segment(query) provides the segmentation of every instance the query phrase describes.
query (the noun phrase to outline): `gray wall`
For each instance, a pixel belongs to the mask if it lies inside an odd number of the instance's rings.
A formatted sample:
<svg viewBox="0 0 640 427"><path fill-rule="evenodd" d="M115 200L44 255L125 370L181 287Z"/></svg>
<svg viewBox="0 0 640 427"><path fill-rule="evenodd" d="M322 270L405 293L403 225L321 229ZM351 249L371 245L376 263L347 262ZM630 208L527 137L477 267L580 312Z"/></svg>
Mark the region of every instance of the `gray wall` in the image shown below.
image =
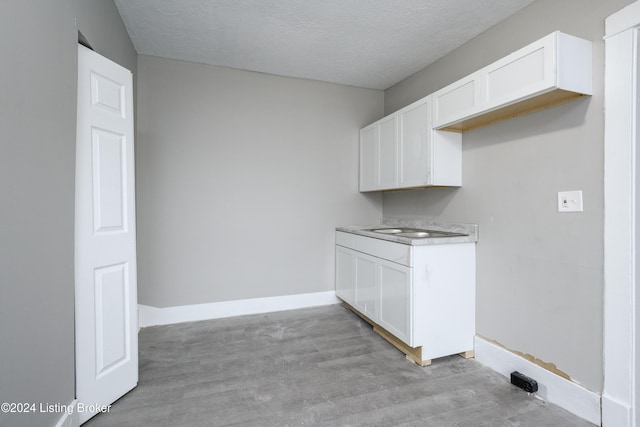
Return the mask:
<svg viewBox="0 0 640 427"><path fill-rule="evenodd" d="M137 53L130 38L113 0L76 0L77 26L79 30L95 51L126 68L132 72L134 93L137 85ZM134 96L134 113L137 105L137 100Z"/></svg>
<svg viewBox="0 0 640 427"><path fill-rule="evenodd" d="M138 67L138 146L137 181L139 303L161 307L327 291L334 289L333 268L334 227L341 224L378 223L382 217L381 195L361 196L357 190L358 129L383 114L383 92L305 80L288 78L139 55Z"/></svg>
<svg viewBox="0 0 640 427"><path fill-rule="evenodd" d="M117 9L112 0L77 0L77 23L78 29L85 37L95 51L128 69L135 75L137 63L137 54L130 39Z"/></svg>
<svg viewBox="0 0 640 427"><path fill-rule="evenodd" d="M475 130L463 134L463 186L459 189L435 189L384 194L384 216L419 218L479 223L480 239L477 246L477 333L512 349L556 365L575 381L596 392L602 390L603 270L603 130L604 18L632 2L628 0L539 0L425 69L385 91L385 112L389 113L462 77L555 30L559 30L594 41L594 95L588 98ZM556 194L562 190L583 190L584 213L558 214Z"/></svg>
<svg viewBox="0 0 640 427"><path fill-rule="evenodd" d="M76 91L76 32L72 1L35 1L14 0L2 2L0 23L3 33L11 36L0 37L0 52L3 62L0 72L1 91L0 98L0 182L2 198L0 218L0 402L52 402L68 404L74 399L74 279L73 266L74 194ZM0 425L22 426L55 425L61 414L0 414Z"/></svg>
<svg viewBox="0 0 640 427"><path fill-rule="evenodd" d="M0 37L0 54L4 61L0 71L0 151L0 193L3 199L0 214L0 366L0 402L69 403L75 398L74 335L74 209L77 37L76 20L98 51L128 67L136 66L136 58L112 0L65 0L53 2L49 0L9 0L0 5L0 27L7 37ZM0 414L0 426L53 426L61 419L62 413Z"/></svg>

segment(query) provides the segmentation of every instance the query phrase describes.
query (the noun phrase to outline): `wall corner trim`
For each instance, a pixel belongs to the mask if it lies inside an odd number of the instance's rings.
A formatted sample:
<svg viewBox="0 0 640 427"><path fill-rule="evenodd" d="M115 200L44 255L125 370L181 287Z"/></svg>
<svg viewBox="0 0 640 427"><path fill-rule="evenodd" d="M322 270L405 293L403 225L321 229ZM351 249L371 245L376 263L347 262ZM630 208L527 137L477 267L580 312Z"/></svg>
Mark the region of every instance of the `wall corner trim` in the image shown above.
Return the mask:
<svg viewBox="0 0 640 427"><path fill-rule="evenodd" d="M596 425L601 425L601 395L591 391L573 382L559 376L515 354L480 337L475 336L475 360L508 378L511 372L518 371L537 380L539 387L538 396L544 400L554 404Z"/></svg>
<svg viewBox="0 0 640 427"><path fill-rule="evenodd" d="M632 426L632 408L627 404L605 393L602 397L602 426Z"/></svg>
<svg viewBox="0 0 640 427"><path fill-rule="evenodd" d="M67 410L63 414L58 422L55 427L80 427L78 408L78 400L74 399L73 401L66 405Z"/></svg>
<svg viewBox="0 0 640 427"><path fill-rule="evenodd" d="M318 306L337 304L341 301L335 296L335 291L320 292L300 294L219 302L161 308L139 304L139 328L152 326L221 318L243 315L266 313Z"/></svg>

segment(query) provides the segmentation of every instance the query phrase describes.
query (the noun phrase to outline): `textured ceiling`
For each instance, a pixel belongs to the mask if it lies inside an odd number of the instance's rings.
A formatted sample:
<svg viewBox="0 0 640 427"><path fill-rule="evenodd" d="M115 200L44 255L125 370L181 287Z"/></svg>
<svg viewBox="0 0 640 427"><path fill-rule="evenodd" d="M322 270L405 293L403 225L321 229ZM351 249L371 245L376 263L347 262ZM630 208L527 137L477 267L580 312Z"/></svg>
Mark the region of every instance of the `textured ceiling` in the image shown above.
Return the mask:
<svg viewBox="0 0 640 427"><path fill-rule="evenodd" d="M423 68L535 0L114 0L138 53L286 76L318 80L376 89L385 89Z"/></svg>

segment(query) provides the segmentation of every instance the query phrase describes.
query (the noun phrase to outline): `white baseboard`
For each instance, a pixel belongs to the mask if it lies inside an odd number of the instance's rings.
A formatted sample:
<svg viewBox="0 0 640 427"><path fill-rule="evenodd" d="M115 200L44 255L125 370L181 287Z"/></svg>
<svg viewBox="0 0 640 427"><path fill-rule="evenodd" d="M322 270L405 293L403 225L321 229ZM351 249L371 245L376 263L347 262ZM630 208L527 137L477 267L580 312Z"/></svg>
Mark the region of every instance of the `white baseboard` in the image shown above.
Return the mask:
<svg viewBox="0 0 640 427"><path fill-rule="evenodd" d="M475 360L489 367L508 378L511 372L516 371L535 379L538 383L539 390L536 394L544 400L559 406L596 425L601 426L601 396L573 382L559 376L505 349L477 336L475 340ZM609 424L613 426L618 424Z"/></svg>
<svg viewBox="0 0 640 427"><path fill-rule="evenodd" d="M335 296L335 291L322 292L239 300L161 308L138 304L139 328L151 326L212 319L252 314L258 314L317 306L337 304L341 301Z"/></svg>
<svg viewBox="0 0 640 427"><path fill-rule="evenodd" d="M77 403L79 402L75 398L70 404L66 405L67 410L64 413L56 425L56 427L79 427L80 424L79 419L79 415L77 411Z"/></svg>

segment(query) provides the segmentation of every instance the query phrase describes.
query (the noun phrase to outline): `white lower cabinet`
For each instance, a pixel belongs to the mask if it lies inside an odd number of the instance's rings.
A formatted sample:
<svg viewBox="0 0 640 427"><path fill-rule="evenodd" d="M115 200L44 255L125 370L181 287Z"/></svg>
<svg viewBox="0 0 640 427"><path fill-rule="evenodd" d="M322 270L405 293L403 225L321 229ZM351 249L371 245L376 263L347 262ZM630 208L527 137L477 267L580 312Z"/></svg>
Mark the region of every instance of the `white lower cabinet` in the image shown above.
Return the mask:
<svg viewBox="0 0 640 427"><path fill-rule="evenodd" d="M436 358L459 353L472 354L475 331L475 243L438 244L418 246L406 245L337 231L336 236L336 295L369 321L382 328L396 340L411 348L420 350L419 363Z"/></svg>

